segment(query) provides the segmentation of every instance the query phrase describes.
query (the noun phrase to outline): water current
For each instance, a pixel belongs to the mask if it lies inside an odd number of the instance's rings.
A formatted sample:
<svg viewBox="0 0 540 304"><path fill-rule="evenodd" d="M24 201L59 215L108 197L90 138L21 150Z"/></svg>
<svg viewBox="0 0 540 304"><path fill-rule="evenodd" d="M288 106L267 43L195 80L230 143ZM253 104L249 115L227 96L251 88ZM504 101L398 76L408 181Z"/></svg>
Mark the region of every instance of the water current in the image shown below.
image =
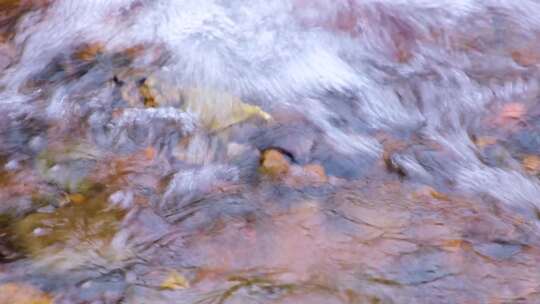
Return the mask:
<svg viewBox="0 0 540 304"><path fill-rule="evenodd" d="M191 303L196 304L251 303L540 303L540 2L531 0L249 0L0 0L0 304L94 303Z"/></svg>

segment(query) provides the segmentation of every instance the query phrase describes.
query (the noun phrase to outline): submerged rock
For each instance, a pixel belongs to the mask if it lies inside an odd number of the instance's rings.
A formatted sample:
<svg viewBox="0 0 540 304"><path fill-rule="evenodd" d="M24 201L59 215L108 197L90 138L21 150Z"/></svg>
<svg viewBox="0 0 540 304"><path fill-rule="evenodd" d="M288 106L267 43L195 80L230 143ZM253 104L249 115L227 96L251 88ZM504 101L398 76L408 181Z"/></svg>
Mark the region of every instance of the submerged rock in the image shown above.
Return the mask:
<svg viewBox="0 0 540 304"><path fill-rule="evenodd" d="M31 286L27 285L23 283L9 283L0 285L0 303L13 304L54 304L53 298L49 295Z"/></svg>

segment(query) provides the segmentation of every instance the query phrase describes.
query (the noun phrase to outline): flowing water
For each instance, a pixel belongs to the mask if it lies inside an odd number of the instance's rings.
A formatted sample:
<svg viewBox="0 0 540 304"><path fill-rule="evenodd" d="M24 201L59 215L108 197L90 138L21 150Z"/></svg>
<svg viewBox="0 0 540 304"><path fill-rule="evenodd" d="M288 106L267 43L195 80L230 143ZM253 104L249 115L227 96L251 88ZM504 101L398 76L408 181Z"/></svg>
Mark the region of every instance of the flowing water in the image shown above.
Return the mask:
<svg viewBox="0 0 540 304"><path fill-rule="evenodd" d="M540 5L537 1L407 0L5 0L0 1L0 303L509 303L540 303Z"/></svg>

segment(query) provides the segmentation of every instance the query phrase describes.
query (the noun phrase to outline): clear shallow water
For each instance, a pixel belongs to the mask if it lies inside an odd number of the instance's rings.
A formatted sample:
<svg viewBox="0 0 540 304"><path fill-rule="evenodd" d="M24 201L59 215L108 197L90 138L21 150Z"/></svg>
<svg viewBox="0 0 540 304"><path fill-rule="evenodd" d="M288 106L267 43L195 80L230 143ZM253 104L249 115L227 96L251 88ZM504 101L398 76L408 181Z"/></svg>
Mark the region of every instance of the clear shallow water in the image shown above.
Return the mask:
<svg viewBox="0 0 540 304"><path fill-rule="evenodd" d="M535 2L412 1L209 1L59 0L55 1L9 1L1 5L0 106L1 203L0 208L0 289L4 294L33 292L54 303L508 303L539 301L538 206L540 202L539 46L540 5Z"/></svg>

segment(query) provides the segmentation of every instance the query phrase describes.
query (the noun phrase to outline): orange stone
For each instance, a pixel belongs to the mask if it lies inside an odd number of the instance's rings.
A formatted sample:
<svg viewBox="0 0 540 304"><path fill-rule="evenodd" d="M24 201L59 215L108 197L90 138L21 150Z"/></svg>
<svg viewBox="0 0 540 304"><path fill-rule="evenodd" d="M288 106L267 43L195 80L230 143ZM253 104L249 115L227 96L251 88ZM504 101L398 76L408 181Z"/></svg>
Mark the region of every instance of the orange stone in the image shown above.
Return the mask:
<svg viewBox="0 0 540 304"><path fill-rule="evenodd" d="M271 176L276 177L286 175L289 171L290 164L286 156L279 151L274 149L270 149L263 152L262 158L261 165L262 172Z"/></svg>
<svg viewBox="0 0 540 304"><path fill-rule="evenodd" d="M430 191L431 196L436 199L442 201L450 201L449 197L446 195L433 189L433 190Z"/></svg>
<svg viewBox="0 0 540 304"><path fill-rule="evenodd" d="M69 196L69 200L73 203L77 204L81 204L85 202L86 201L86 197L81 194L77 193L73 194L70 194Z"/></svg>
<svg viewBox="0 0 540 304"><path fill-rule="evenodd" d="M443 241L442 248L448 251L455 252L459 251L466 248L468 244L463 240L459 239L453 239L449 240Z"/></svg>
<svg viewBox="0 0 540 304"><path fill-rule="evenodd" d="M540 173L540 157L536 155L527 155L523 160L523 168L528 172L533 174L537 174Z"/></svg>
<svg viewBox="0 0 540 304"><path fill-rule="evenodd" d="M450 201L450 198L446 195L440 192L429 186L424 186L418 190L413 193L413 197L417 199L422 198L428 198L430 197L440 201Z"/></svg>
<svg viewBox="0 0 540 304"><path fill-rule="evenodd" d="M155 148L152 147L148 147L144 149L144 154L147 160L153 160L156 156L157 153Z"/></svg>

